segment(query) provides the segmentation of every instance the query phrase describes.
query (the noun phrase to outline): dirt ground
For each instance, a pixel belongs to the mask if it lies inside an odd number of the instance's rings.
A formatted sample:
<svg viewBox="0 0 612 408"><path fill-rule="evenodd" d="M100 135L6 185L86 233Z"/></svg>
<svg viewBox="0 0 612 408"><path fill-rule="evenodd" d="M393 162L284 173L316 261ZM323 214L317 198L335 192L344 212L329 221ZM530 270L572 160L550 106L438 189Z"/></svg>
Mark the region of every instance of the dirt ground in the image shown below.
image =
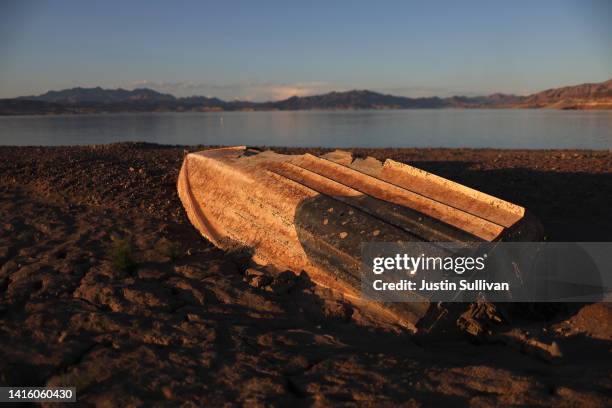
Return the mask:
<svg viewBox="0 0 612 408"><path fill-rule="evenodd" d="M176 180L184 152L202 149L195 147L167 147L143 143L80 147L0 147L0 384L19 386L76 385L78 401L84 406L215 406L234 403L252 406L326 406L330 405L387 406L610 406L612 402L612 309L610 304L570 305L509 315L496 329L554 346L553 357L523 343L479 339L460 332L447 336L413 336L376 323L333 295L312 285L306 276L288 272L270 275L266 270L254 271L240 255L223 253L198 235L185 216L176 193ZM354 149L355 154L397 159L527 207L542 221L549 241L612 241L612 151L554 151L438 149ZM113 265L119 243L125 243L136 264L122 270ZM320 149L274 149L280 152L324 152Z"/></svg>

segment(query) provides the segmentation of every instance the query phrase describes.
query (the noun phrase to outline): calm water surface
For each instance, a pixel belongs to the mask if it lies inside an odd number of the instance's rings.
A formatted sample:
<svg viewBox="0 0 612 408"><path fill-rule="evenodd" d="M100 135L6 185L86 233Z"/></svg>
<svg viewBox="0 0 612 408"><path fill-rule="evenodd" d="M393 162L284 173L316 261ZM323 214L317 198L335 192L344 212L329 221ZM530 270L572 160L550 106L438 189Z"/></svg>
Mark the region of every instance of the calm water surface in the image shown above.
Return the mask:
<svg viewBox="0 0 612 408"><path fill-rule="evenodd" d="M503 148L565 148L612 149L612 111L507 110L463 110L444 109L440 110L328 111L272 112L160 113L0 117L0 145L66 145L110 143L124 141L144 141L164 144L251 145L350 147L480 147Z"/></svg>

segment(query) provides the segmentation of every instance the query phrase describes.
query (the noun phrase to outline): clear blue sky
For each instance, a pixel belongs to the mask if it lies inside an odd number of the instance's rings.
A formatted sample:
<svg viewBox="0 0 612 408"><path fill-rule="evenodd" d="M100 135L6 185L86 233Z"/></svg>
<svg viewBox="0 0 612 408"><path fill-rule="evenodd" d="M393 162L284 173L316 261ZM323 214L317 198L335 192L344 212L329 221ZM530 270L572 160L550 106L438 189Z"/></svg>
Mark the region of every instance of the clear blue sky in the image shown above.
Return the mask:
<svg viewBox="0 0 612 408"><path fill-rule="evenodd" d="M364 1L176 1L8 1L0 1L0 97L9 97L77 86L129 87L147 86L181 95L196 94L214 95L225 98L274 99L290 95L358 88L364 88L410 96L503 92L526 93L557 86L606 80L612 77L612 2L604 0L559 1Z"/></svg>

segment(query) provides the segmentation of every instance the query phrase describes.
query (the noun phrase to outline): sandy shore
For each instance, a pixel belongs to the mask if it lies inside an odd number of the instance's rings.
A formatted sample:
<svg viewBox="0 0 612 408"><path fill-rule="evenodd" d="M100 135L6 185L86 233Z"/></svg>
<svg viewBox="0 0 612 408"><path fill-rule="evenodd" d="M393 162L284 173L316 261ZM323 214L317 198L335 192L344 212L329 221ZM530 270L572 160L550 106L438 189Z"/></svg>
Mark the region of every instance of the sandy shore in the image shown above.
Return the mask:
<svg viewBox="0 0 612 408"><path fill-rule="evenodd" d="M555 308L548 312L514 314L501 324L504 330L557 345L561 355L553 360L525 349L461 335L416 338L391 330L355 312L350 305L311 285L302 275L249 270L246 259L219 251L198 235L185 217L174 186L185 150L200 149L139 144L60 148L0 147L0 383L4 385L77 385L79 401L95 405L106 401L110 406L179 404L214 405L230 402L307 406L335 404L374 405L506 405L609 406L612 389L612 312L609 305L600 304ZM612 152L443 149L355 149L355 153L400 160L527 207L541 219L549 241L612 241ZM135 268L117 273L109 253L114 241L133 237ZM274 149L281 152L323 152L318 149Z"/></svg>

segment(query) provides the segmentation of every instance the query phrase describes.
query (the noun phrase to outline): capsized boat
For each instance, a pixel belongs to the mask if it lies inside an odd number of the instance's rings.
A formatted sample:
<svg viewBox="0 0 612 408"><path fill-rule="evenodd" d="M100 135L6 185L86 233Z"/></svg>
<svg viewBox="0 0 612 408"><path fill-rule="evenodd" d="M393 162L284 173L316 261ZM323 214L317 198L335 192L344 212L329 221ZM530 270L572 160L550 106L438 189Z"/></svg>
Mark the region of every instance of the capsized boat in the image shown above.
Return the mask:
<svg viewBox="0 0 612 408"><path fill-rule="evenodd" d="M298 272L305 271L316 284L333 290L360 307L412 329L429 309L428 301L404 303L382 303L363 300L360 295L360 269L361 243L370 241L393 242L454 242L533 241L541 238L540 225L524 208L408 165L391 160L381 162L371 157L355 159L350 152L337 150L319 157L310 154L287 155L239 146L186 154L178 179L178 193L190 221L206 238L219 247L227 250L248 249L256 262Z"/></svg>

